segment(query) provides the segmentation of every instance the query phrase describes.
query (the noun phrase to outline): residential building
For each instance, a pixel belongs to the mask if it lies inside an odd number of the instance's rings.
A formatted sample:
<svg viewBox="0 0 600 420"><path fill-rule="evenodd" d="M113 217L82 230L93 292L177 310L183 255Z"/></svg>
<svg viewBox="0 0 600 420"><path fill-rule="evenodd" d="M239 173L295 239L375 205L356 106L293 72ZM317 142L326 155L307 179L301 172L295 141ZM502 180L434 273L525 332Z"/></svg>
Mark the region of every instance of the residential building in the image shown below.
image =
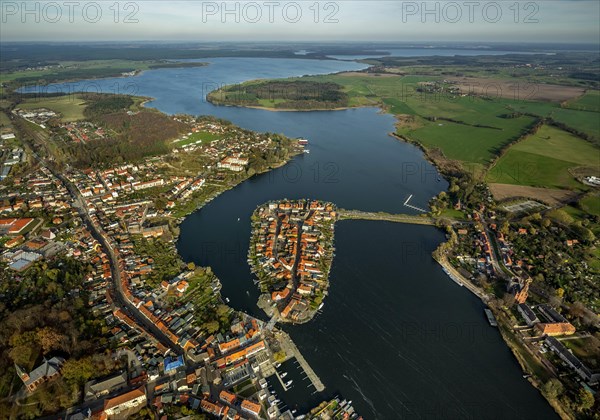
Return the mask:
<svg viewBox="0 0 600 420"><path fill-rule="evenodd" d="M144 387L139 388L134 390L110 399L105 400L104 411L105 418L123 419L136 413L147 405L147 398L145 392Z"/></svg>

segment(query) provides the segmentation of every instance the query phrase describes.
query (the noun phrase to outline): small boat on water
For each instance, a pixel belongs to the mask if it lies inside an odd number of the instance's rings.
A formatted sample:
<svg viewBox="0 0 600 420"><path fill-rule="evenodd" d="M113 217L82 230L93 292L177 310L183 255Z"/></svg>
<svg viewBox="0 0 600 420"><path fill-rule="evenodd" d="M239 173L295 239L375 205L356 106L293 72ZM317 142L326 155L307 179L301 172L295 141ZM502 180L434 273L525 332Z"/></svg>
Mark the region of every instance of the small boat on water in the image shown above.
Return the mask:
<svg viewBox="0 0 600 420"><path fill-rule="evenodd" d="M321 303L318 308L318 310L321 310L323 308L324 304L325 303Z"/></svg>
<svg viewBox="0 0 600 420"><path fill-rule="evenodd" d="M309 149L305 149L303 152L307 154L311 153L310 152L310 150Z"/></svg>
<svg viewBox="0 0 600 420"><path fill-rule="evenodd" d="M284 372L281 374L280 375L281 378L285 378L287 376L287 372Z"/></svg>
<svg viewBox="0 0 600 420"><path fill-rule="evenodd" d="M278 368L281 366L281 363L275 363L275 367Z"/></svg>
<svg viewBox="0 0 600 420"><path fill-rule="evenodd" d="M287 387L289 387L293 382L293 380L289 380L285 385Z"/></svg>
<svg viewBox="0 0 600 420"><path fill-rule="evenodd" d="M485 308L484 311L487 317L489 324L493 327L497 327L498 325L496 320L491 310L487 308Z"/></svg>
<svg viewBox="0 0 600 420"><path fill-rule="evenodd" d="M298 140L298 144L302 145L306 145L310 142L306 139L300 138L296 139Z"/></svg>
<svg viewBox="0 0 600 420"><path fill-rule="evenodd" d="M230 299L226 297L225 299L226 303L229 303L230 301Z"/></svg>

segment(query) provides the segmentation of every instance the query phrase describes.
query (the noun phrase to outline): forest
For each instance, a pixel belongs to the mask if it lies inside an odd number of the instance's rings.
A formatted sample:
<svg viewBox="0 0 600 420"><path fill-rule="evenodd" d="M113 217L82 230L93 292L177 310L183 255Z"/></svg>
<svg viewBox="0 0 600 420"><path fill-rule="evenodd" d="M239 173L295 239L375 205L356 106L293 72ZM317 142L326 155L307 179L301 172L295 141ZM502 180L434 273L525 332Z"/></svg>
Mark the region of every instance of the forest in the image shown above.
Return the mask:
<svg viewBox="0 0 600 420"><path fill-rule="evenodd" d="M25 418L32 418L70 406L75 402L74 397L88 379L113 371L121 366L120 362L107 355L112 345L105 336L107 327L103 319L94 317L85 305L87 298L82 282L90 268L77 260L66 259L59 261L37 263L23 274L16 276L5 267L0 267L0 283L2 287L0 295L0 365L0 413L10 413L13 408L12 403L4 398L23 386L15 372L15 364L28 372L39 365L44 357L60 356L69 359L63 370L63 378L43 386L19 408L19 415Z"/></svg>
<svg viewBox="0 0 600 420"><path fill-rule="evenodd" d="M347 107L349 102L348 94L343 91L341 85L329 82L297 81L277 81L253 82L229 86L209 94L208 100L217 104L223 103L235 105L272 107L279 109L329 109Z"/></svg>

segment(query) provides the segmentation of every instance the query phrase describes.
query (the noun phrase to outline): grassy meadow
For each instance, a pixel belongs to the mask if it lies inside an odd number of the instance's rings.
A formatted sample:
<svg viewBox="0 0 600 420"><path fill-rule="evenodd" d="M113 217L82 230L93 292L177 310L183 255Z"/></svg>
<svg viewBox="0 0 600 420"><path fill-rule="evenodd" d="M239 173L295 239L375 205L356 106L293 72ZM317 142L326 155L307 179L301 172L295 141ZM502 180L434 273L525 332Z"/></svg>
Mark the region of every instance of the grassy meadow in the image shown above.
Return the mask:
<svg viewBox="0 0 600 420"><path fill-rule="evenodd" d="M569 169L576 167L600 167L600 149L592 144L571 134L551 126L542 126L537 133L514 145L501 157L488 174L487 181L497 183L553 188L578 189L586 188L574 178Z"/></svg>
<svg viewBox="0 0 600 420"><path fill-rule="evenodd" d="M83 120L85 115L83 113L88 103L79 95L64 95L66 96L52 97L43 97L29 98L18 104L18 108L28 110L42 108L46 108L61 114L61 120L68 122Z"/></svg>

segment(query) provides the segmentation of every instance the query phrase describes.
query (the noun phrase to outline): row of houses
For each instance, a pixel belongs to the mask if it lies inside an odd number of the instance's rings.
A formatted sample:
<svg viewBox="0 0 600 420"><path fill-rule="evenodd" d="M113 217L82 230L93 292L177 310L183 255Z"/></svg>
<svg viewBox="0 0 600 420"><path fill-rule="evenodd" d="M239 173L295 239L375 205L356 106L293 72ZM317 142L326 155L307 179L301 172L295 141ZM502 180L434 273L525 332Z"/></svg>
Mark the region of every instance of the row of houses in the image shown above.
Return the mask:
<svg viewBox="0 0 600 420"><path fill-rule="evenodd" d="M308 319L314 309L314 300L317 295L322 295L328 288L326 275L323 271L324 258L332 244L325 241L332 241L333 225L337 217L337 212L332 204L319 201L302 200L298 201L273 202L259 208L256 212L258 219L253 228L253 248L250 255L254 262L256 271L262 281L266 283L270 291L270 299L279 307L281 316L292 321L302 321ZM323 229L330 229L330 238L324 234Z"/></svg>

